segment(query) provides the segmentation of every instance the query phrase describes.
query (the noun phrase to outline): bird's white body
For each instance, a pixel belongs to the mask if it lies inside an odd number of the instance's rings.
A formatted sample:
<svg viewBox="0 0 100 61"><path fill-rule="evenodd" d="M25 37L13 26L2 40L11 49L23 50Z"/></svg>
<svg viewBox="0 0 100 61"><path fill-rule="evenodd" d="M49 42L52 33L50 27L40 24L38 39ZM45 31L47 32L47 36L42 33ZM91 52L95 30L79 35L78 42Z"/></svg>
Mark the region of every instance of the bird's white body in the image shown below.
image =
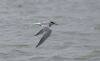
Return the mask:
<svg viewBox="0 0 100 61"><path fill-rule="evenodd" d="M41 23L35 23L33 24L38 25L44 27L49 27L49 24L51 23L47 22L43 22Z"/></svg>

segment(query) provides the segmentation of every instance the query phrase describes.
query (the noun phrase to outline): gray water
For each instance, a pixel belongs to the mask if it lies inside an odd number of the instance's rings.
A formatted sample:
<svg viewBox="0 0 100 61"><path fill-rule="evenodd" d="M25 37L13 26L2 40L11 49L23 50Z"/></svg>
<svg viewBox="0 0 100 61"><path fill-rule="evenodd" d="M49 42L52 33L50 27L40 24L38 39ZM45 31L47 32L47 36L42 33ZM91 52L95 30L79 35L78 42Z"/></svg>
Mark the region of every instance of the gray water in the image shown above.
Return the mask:
<svg viewBox="0 0 100 61"><path fill-rule="evenodd" d="M0 61L100 61L100 0L0 0ZM53 26L52 29L53 30L52 34L42 45L37 48L34 47L38 44L38 43L41 37L42 36L39 36L35 37L34 34L38 32L38 31L42 28L33 24L34 23L39 22L43 22L44 21L54 21L60 25L56 26Z"/></svg>

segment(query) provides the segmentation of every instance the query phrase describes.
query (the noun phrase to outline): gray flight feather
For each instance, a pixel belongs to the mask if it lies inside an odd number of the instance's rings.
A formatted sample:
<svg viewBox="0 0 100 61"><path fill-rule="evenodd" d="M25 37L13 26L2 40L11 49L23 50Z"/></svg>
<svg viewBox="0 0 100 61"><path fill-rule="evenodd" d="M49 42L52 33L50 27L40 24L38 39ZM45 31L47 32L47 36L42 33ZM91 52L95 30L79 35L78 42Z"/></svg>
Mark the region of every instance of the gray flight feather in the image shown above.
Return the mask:
<svg viewBox="0 0 100 61"><path fill-rule="evenodd" d="M36 48L42 44L50 35L52 31L53 30L47 29L49 30L46 30L43 36L37 45Z"/></svg>
<svg viewBox="0 0 100 61"><path fill-rule="evenodd" d="M39 32L34 35L35 36L42 34L44 32L42 28Z"/></svg>

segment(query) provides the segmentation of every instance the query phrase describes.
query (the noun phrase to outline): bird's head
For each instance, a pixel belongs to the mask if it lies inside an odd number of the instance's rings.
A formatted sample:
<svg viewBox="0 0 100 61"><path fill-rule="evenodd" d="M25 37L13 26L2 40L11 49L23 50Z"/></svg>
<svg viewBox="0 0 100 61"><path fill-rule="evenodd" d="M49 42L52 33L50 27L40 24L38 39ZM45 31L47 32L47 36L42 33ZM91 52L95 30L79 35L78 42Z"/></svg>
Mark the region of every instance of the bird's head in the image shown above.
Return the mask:
<svg viewBox="0 0 100 61"><path fill-rule="evenodd" d="M50 23L53 25L59 25L55 23L56 22L51 21Z"/></svg>
<svg viewBox="0 0 100 61"><path fill-rule="evenodd" d="M59 25L55 23L56 22L51 21L49 25L51 27L53 25Z"/></svg>

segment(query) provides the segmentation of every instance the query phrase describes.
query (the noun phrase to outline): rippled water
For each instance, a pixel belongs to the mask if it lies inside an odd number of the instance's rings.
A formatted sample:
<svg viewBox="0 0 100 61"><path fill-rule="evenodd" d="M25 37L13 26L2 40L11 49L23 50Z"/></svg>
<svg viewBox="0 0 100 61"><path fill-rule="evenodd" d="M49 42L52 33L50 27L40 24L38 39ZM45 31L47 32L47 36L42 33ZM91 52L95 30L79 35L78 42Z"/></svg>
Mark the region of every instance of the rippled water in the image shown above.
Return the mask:
<svg viewBox="0 0 100 61"><path fill-rule="evenodd" d="M0 61L100 61L100 0L0 0ZM44 21L54 21L58 23L59 24L58 26L54 26L52 27L53 31L52 34L40 47L36 48L35 47L39 41L41 37L41 36L36 37L33 35L41 29L39 26L33 25L33 23L38 22L42 22Z"/></svg>

